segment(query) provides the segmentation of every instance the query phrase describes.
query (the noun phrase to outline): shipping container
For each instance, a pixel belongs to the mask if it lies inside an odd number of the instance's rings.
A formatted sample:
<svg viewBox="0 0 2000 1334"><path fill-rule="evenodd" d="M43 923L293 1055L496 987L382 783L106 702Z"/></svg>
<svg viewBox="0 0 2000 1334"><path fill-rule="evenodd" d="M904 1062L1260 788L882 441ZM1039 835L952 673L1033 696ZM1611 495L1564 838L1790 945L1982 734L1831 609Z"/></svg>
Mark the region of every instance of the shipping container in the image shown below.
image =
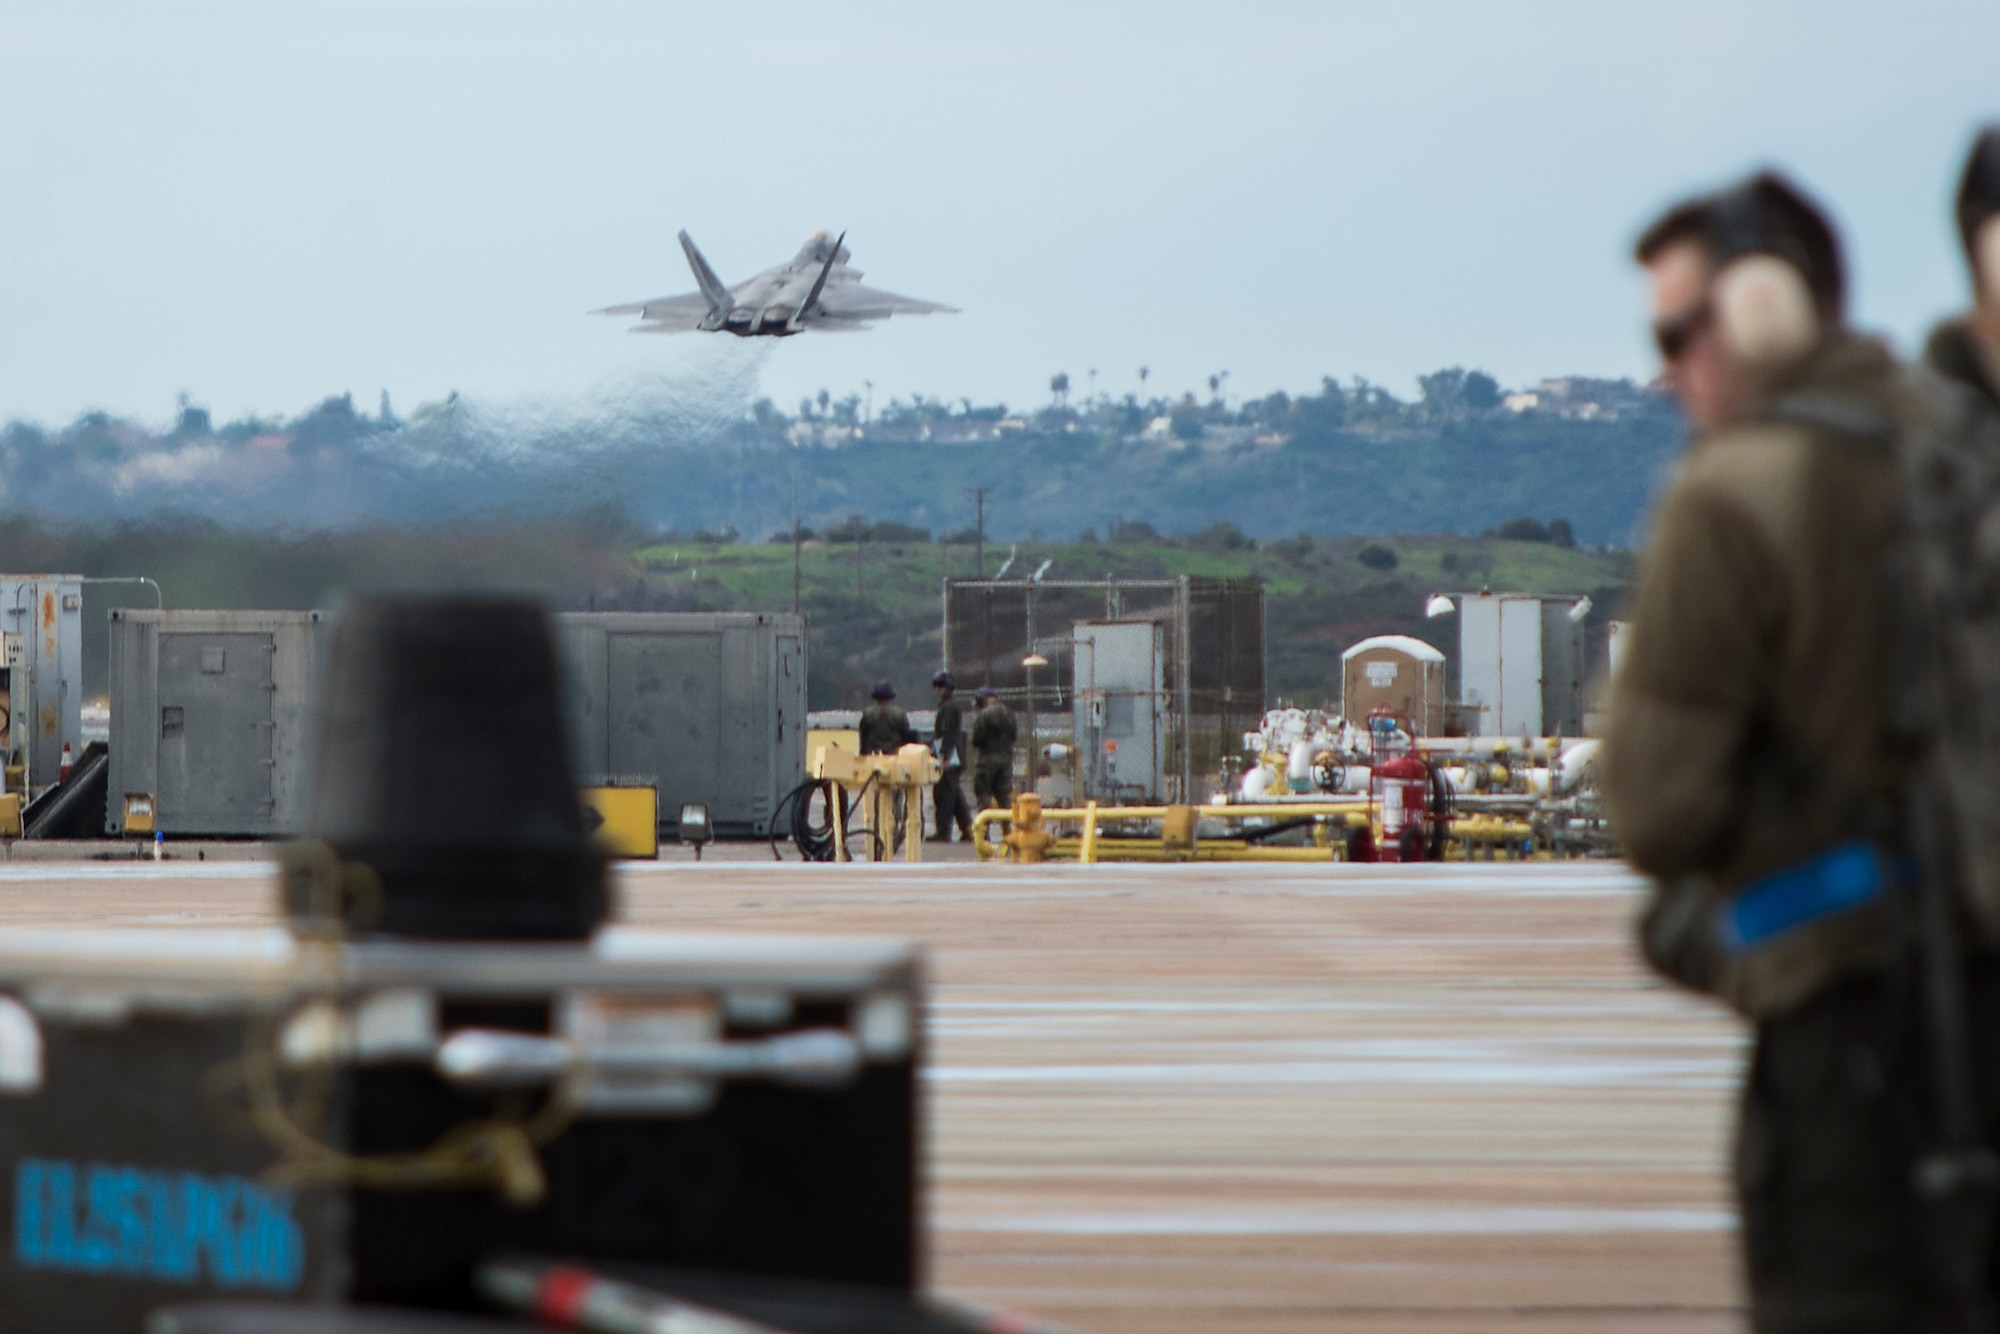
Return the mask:
<svg viewBox="0 0 2000 1334"><path fill-rule="evenodd" d="M692 801L707 805L715 832L722 836L768 836L779 804L805 777L806 718L805 618L793 613L567 613L555 618L565 657L577 769L585 785L656 785L661 833L677 836L681 805Z"/></svg>
<svg viewBox="0 0 2000 1334"><path fill-rule="evenodd" d="M151 795L156 829L170 836L268 837L303 833L307 827L309 746L331 618L319 611L113 610L110 614L111 733L106 832L123 835L125 794Z"/></svg>
<svg viewBox="0 0 2000 1334"><path fill-rule="evenodd" d="M37 794L57 780L65 745L76 755L82 752L83 629L82 618L83 576L56 574L0 574L0 678L0 702L7 712L0 733L5 735L6 765L16 771L7 789Z"/></svg>

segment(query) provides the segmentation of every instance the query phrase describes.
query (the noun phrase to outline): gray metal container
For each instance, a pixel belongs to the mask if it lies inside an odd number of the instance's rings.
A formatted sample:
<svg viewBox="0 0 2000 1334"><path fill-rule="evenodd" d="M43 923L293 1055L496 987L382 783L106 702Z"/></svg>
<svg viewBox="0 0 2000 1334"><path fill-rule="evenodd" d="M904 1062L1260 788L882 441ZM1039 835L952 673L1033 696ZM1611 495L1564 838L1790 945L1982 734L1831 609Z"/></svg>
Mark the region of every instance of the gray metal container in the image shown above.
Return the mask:
<svg viewBox="0 0 2000 1334"><path fill-rule="evenodd" d="M110 613L111 729L106 831L123 834L123 798L126 793L148 793L154 797L156 828L168 836L273 836L303 833L308 820L308 752L331 619L320 611L114 610Z"/></svg>
<svg viewBox="0 0 2000 1334"><path fill-rule="evenodd" d="M57 780L63 749L69 745L74 755L82 751L81 715L83 680L82 576L57 574L0 574L0 626L4 626L4 665L9 677L11 725L5 740L7 763L24 765L27 788L35 795Z"/></svg>
<svg viewBox="0 0 2000 1334"><path fill-rule="evenodd" d="M661 832L677 835L680 809L685 802L705 803L717 833L736 836L769 835L778 804L805 776L806 718L805 618L795 613L568 613L555 618L567 668L576 763L583 784L656 785Z"/></svg>
<svg viewBox="0 0 2000 1334"><path fill-rule="evenodd" d="M1171 702L1166 687L1166 632L1158 621L1081 621L1072 625L1073 732L1084 799L1142 804L1162 799L1162 741Z"/></svg>

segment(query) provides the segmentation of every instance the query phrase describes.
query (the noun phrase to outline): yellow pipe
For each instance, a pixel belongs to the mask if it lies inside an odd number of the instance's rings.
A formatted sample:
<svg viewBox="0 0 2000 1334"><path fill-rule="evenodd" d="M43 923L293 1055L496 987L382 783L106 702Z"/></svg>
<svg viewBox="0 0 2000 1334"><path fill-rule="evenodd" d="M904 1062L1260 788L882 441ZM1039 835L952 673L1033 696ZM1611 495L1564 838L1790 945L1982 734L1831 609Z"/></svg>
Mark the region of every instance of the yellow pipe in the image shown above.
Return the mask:
<svg viewBox="0 0 2000 1334"><path fill-rule="evenodd" d="M1003 819L1011 819L1011 812L1000 808L989 808L978 813L973 817L972 830L977 858L981 861L990 860L994 855L993 845L986 835L986 827Z"/></svg>
<svg viewBox="0 0 2000 1334"><path fill-rule="evenodd" d="M1205 862L1298 862L1327 863L1337 860L1330 847L1264 847L1239 841L1206 840L1198 843L1191 860ZM1097 843L1094 854L1097 863L1128 861L1184 861L1190 859L1185 852L1169 852L1156 841L1132 839L1104 839ZM1051 857L1080 856L1080 840L1065 839L1053 844L1049 850Z"/></svg>
<svg viewBox="0 0 2000 1334"><path fill-rule="evenodd" d="M1449 827L1450 838L1480 841L1497 841L1524 840L1534 837L1533 827L1526 822L1499 820L1488 815L1456 818Z"/></svg>
<svg viewBox="0 0 2000 1334"><path fill-rule="evenodd" d="M1291 818L1365 813L1368 809L1367 801L1343 801L1195 806L1198 819ZM1100 824L1122 820L1162 820L1171 808L1166 806L1114 806L1096 808L1096 818ZM1097 804L1093 802L1082 808L1043 808L1043 821L1082 821ZM1010 812L996 808L981 815L1009 816Z"/></svg>
<svg viewBox="0 0 2000 1334"><path fill-rule="evenodd" d="M1336 802L1272 803L1197 807L1197 817L1229 820L1283 818L1338 818L1348 825L1364 823L1369 819L1367 802L1342 801ZM1112 843L1126 841L1102 834L1103 824L1129 820L1164 820L1168 806L1135 806L1101 807L1094 801L1081 808L1043 809L1043 824L1070 822L1082 824L1092 848L1092 861L1101 860ZM977 812L972 821L976 855L980 861L991 860L997 853L984 831L991 824L1011 821L1013 812L1002 807ZM1312 860L1324 859L1319 848L1305 849L1264 849L1268 852L1312 853ZM1197 858L1202 847L1216 844L1218 840L1204 840L1197 844ZM1289 855L1268 860L1301 860Z"/></svg>

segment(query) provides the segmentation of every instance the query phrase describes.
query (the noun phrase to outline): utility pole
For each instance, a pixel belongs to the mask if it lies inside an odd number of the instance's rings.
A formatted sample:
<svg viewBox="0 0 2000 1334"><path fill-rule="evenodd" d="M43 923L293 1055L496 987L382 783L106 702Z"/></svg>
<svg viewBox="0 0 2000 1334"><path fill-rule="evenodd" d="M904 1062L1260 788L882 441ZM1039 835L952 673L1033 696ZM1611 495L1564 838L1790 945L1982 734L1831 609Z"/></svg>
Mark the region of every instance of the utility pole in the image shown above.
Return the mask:
<svg viewBox="0 0 2000 1334"><path fill-rule="evenodd" d="M976 577L983 579L984 575L983 565L984 525L983 513L985 488L981 487L968 488L968 492L975 499L976 517L975 531Z"/></svg>
<svg viewBox="0 0 2000 1334"><path fill-rule="evenodd" d="M797 470L794 466L792 477L793 596L793 613L800 614L802 605L801 594L802 529L798 507L798 485Z"/></svg>

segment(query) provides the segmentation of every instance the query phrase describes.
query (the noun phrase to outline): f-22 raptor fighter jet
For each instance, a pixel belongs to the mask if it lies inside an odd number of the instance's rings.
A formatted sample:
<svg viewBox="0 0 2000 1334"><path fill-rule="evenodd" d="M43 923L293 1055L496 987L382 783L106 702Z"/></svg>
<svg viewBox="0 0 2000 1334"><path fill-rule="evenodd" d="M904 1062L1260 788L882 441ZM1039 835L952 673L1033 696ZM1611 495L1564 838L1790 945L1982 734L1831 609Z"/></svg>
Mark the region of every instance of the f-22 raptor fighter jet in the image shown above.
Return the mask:
<svg viewBox="0 0 2000 1334"><path fill-rule="evenodd" d="M861 273L846 266L851 254L843 245L845 233L836 239L817 231L788 263L767 270L733 287L725 287L685 231L678 238L700 287L700 292L604 308L591 313L610 315L636 315L643 320L631 332L725 331L740 337L794 335L806 330L853 331L895 314L955 313L954 307L908 298L861 285Z"/></svg>

